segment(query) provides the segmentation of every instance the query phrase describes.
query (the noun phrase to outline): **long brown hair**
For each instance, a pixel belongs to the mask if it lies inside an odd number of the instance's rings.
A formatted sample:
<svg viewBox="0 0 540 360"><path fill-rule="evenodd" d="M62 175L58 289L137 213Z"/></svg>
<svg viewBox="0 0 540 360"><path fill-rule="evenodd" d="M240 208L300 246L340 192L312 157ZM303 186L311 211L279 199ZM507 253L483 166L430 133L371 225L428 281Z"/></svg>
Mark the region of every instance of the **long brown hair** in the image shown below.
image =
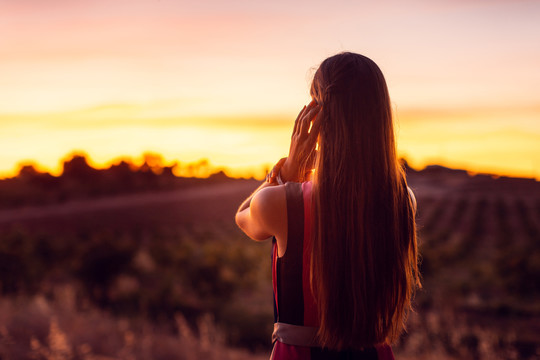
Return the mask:
<svg viewBox="0 0 540 360"><path fill-rule="evenodd" d="M311 270L311 282L318 309L320 323L318 337L324 347L336 349L365 347L396 340L403 330L415 288L420 285L417 262L417 249L415 219L415 210L408 194L405 176L397 158L390 100L385 80L378 66L367 57L352 53L341 53L325 60L315 74L311 88L311 95L322 106L318 152L313 183L314 225Z"/></svg>

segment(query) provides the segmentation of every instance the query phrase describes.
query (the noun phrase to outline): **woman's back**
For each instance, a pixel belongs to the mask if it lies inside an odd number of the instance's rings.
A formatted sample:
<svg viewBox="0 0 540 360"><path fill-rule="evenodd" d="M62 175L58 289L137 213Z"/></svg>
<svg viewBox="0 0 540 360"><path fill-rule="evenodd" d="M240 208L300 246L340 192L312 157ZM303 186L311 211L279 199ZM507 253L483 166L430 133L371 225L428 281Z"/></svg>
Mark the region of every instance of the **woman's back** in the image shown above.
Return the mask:
<svg viewBox="0 0 540 360"><path fill-rule="evenodd" d="M311 240L311 182L297 183L290 182L285 185L287 214L287 248L282 257L278 256L277 242L273 240L272 255L272 276L274 303L274 332L273 337L274 347L271 359L363 359L384 360L393 359L391 348L385 344L369 347L363 350L346 349L339 351L321 348L317 343L316 335L319 324L316 303L310 284Z"/></svg>
<svg viewBox="0 0 540 360"><path fill-rule="evenodd" d="M273 274L275 295L276 327L274 334L276 356L284 349L309 349L309 353L325 354L323 358L368 356L378 349L379 358L392 357L387 345L396 340L402 332L415 289L419 284L415 219L415 207L410 197L404 172L397 158L391 107L387 86L381 71L373 61L359 54L343 53L325 59L315 74L311 88L312 102L301 111L295 123L288 157L278 162L266 182L240 206L236 217L237 223L252 239L261 240L274 235L274 251Z"/></svg>

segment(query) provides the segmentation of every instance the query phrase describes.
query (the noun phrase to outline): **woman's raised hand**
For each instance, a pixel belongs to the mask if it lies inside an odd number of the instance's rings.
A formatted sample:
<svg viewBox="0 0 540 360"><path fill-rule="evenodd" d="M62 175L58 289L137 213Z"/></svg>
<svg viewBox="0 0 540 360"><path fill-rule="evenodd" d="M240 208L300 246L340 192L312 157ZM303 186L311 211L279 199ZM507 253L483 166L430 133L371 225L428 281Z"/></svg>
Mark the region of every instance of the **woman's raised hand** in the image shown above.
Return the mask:
<svg viewBox="0 0 540 360"><path fill-rule="evenodd" d="M315 158L315 149L320 127L320 118L319 114L321 107L314 99L310 104L304 107L296 119L291 139L289 154L281 169L281 179L284 181L291 181L300 182L305 180L307 174L311 172Z"/></svg>

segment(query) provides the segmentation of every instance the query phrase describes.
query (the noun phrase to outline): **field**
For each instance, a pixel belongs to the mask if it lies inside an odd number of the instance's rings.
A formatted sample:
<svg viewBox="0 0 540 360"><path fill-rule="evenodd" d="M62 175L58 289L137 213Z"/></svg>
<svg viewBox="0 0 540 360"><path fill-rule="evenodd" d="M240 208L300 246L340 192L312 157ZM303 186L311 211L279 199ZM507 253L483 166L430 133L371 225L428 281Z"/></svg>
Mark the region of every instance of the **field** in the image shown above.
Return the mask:
<svg viewBox="0 0 540 360"><path fill-rule="evenodd" d="M269 242L258 243L249 240L235 227L233 219L237 206L258 184L252 180L225 180L179 189L106 196L0 210L0 359L188 359L192 358L227 359L267 358L269 352L272 315ZM470 176L463 172L433 167L420 172L409 172L409 183L417 195L420 250L422 254L423 289L417 295L407 334L394 347L398 359L533 359L540 355L540 184L532 180Z"/></svg>
<svg viewBox="0 0 540 360"><path fill-rule="evenodd" d="M441 357L481 359L520 359L535 358L540 355L540 282L540 189L537 182L531 180L502 178L495 180L487 176L469 177L460 172L448 173L435 168L431 173L411 174L409 179L418 196L418 219L420 247L423 259L421 267L425 288L417 296L417 312L411 318L409 335L404 337L401 350L405 353L413 354L417 351L429 354L437 354ZM408 351L409 345L419 350Z"/></svg>

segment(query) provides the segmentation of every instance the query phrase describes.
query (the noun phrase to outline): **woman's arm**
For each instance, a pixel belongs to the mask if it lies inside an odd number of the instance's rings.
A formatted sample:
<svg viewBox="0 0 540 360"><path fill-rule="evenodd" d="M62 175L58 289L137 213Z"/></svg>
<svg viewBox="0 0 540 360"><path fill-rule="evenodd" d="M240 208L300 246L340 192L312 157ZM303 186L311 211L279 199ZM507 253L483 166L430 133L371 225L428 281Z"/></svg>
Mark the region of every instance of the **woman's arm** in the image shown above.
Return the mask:
<svg viewBox="0 0 540 360"><path fill-rule="evenodd" d="M262 189L273 185L267 181L265 181L246 199L245 199L238 209L237 214L238 216L238 213L249 208L251 201L255 194Z"/></svg>
<svg viewBox="0 0 540 360"><path fill-rule="evenodd" d="M285 175L285 181L303 181L304 177L302 165L308 162L308 158L314 151L321 122L316 120L321 107L313 100L307 107L305 106L299 114L295 122L290 144L289 156L280 160L273 169L267 181L260 185L258 189L241 204L235 216L236 223L249 237L255 240L264 240L272 236L276 236L278 243L278 247L285 248L287 225L286 200L285 189L284 185L277 185L277 179L281 171L281 176Z"/></svg>
<svg viewBox="0 0 540 360"><path fill-rule="evenodd" d="M266 190L281 183L280 178L280 171L287 158L281 158L278 162L267 176L266 181L261 184L240 206L236 214L235 219L238 226L251 238L255 240L264 240L277 233L272 224L276 224L275 214L282 213L282 206L286 206L286 204L282 204L275 199L281 199L280 190ZM269 222L266 218L271 218Z"/></svg>
<svg viewBox="0 0 540 360"><path fill-rule="evenodd" d="M282 237L284 228L286 232L286 206L285 189L283 185L274 186L268 182L264 182L255 192L242 203L237 212L235 217L236 223L244 233L254 240L264 240L272 236L277 236Z"/></svg>

